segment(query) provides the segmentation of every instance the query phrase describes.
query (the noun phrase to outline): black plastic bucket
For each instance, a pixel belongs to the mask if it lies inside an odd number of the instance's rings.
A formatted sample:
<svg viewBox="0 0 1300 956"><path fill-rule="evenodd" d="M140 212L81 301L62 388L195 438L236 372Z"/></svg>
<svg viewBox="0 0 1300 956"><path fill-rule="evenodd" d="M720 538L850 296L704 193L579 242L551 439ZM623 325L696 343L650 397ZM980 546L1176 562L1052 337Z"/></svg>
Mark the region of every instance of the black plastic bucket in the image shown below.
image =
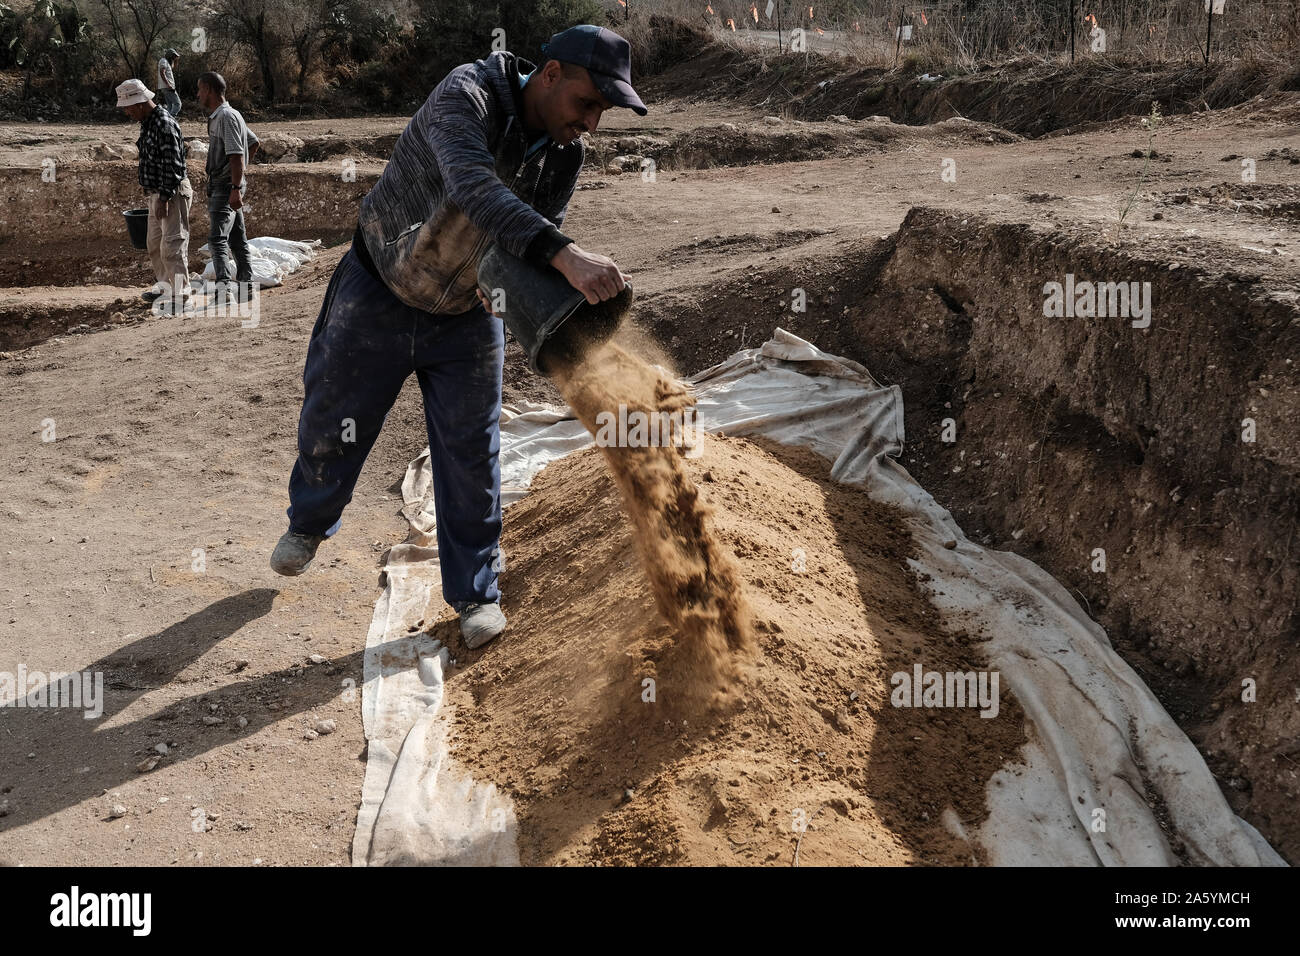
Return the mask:
<svg viewBox="0 0 1300 956"><path fill-rule="evenodd" d="M504 306L497 311L523 348L534 371L549 375L555 361L571 361L593 346L607 340L617 331L632 304L633 292L630 283L615 297L593 306L559 271L549 266L542 269L509 253L494 243L484 253L478 266L478 286L491 302L497 290L504 292Z"/></svg>
<svg viewBox="0 0 1300 956"><path fill-rule="evenodd" d="M147 249L148 209L138 208L123 211L131 243L135 248L143 250Z"/></svg>

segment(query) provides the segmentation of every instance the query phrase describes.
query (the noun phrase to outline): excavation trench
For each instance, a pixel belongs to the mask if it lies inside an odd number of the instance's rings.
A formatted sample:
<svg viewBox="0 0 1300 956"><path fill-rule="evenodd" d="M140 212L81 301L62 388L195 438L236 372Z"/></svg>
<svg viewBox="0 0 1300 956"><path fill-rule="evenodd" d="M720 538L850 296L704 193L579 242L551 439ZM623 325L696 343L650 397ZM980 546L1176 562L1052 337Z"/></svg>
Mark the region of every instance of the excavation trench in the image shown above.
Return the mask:
<svg viewBox="0 0 1300 956"><path fill-rule="evenodd" d="M56 167L53 182L43 181L40 169L0 168L0 205L6 225L14 224L0 239L0 286L76 285L113 282L130 278L137 283L149 274L147 254L130 246L122 214L124 209L141 205L136 163L132 161L67 163ZM360 201L378 179L380 163L358 163L346 179L337 164L258 165L248 198L248 217L252 236L270 235L289 239L338 241L350 236ZM208 218L202 184L202 160L191 159L189 168L195 194L191 209L191 256L206 241Z"/></svg>
<svg viewBox="0 0 1300 956"><path fill-rule="evenodd" d="M1187 63L1129 65L1102 57L1080 57L1076 63L1064 64L1027 57L971 71L962 65L930 60L919 54L906 54L898 65L846 69L845 60L835 57L739 48L715 41L703 32L664 23L658 32L659 42L680 59L639 86L644 97L741 102L809 120L823 120L838 114L857 120L881 114L900 124L925 125L958 116L995 125L1027 137L1037 137L1089 124L1148 114L1155 102L1166 115L1232 107L1263 93L1296 89L1297 75L1290 67L1273 72L1248 62Z"/></svg>
<svg viewBox="0 0 1300 956"><path fill-rule="evenodd" d="M717 333L744 322L751 344L777 325L863 364L904 391L907 435L903 464L977 541L1022 554L1045 568L1070 589L1200 749L1233 807L1291 861L1300 860L1300 827L1292 811L1300 789L1300 717L1292 703L1300 678L1297 644L1297 474L1300 470L1300 387L1294 362L1300 331L1296 296L1276 278L1183 265L1176 269L1156 247L1106 248L1086 237L1024 224L914 208L893 238L852 247L845 255L791 264L720 287L649 298L640 316L680 363L702 368L732 352L739 338ZM1149 282L1150 324L1138 316L1044 316L1047 282ZM807 312L789 311L789 289L806 289Z"/></svg>
<svg viewBox="0 0 1300 956"><path fill-rule="evenodd" d="M0 167L0 204L5 224L19 224L19 228L0 230L0 352L24 349L58 335L75 334L145 321L150 309L138 296L154 281L148 253L130 245L122 212L140 199L135 162L73 162L56 166L54 182L43 182L40 169ZM258 165L256 181L248 199L250 235L338 244L350 239L361 199L378 178L378 164L357 164L354 177L344 178L335 164ZM207 257L197 251L207 242L208 214L201 188L202 160L192 160L189 175L197 187L190 214L190 271L201 271Z"/></svg>

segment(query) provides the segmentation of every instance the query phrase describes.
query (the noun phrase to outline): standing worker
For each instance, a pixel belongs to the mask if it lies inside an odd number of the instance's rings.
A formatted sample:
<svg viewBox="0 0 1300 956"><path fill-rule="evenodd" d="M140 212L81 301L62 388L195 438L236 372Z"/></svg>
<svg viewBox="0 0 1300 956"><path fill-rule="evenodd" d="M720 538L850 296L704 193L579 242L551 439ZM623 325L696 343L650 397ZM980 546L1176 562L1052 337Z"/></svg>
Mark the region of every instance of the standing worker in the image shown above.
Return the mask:
<svg viewBox="0 0 1300 956"><path fill-rule="evenodd" d="M539 266L555 268L593 304L615 297L628 280L611 258L584 251L559 231L584 160L581 133L594 131L604 110L617 106L648 112L630 84L630 49L627 40L607 29L582 24L552 36L541 68L507 51L455 68L437 86L403 132L380 179L362 202L357 231L332 276L308 346L296 462L289 481L289 527L274 549L270 564L281 575L305 572L322 540L336 532L366 458L407 376L416 373L423 395L431 459L443 596L458 613L466 646L475 649L503 632L506 624L496 578L501 526L499 455L504 335L502 321L485 309L475 281L478 259L489 240Z"/></svg>
<svg viewBox="0 0 1300 956"><path fill-rule="evenodd" d="M138 182L146 193L148 209L147 248L155 276L155 286L141 295L149 303L170 291L169 301L154 307L162 311L180 311L189 292L188 264L189 218L193 192L187 173L184 144L179 126L171 113L154 103L154 95L139 79L129 79L116 88L118 107L141 125L138 141Z"/></svg>
<svg viewBox="0 0 1300 956"><path fill-rule="evenodd" d="M181 101L176 86L173 70L174 65L179 59L179 53L173 48L167 48L158 62L158 88L162 96L163 104L173 117L178 117L182 107Z"/></svg>
<svg viewBox="0 0 1300 956"><path fill-rule="evenodd" d="M233 256L235 263L234 279L239 285L241 301L245 294L244 283L252 283L252 273L243 212L247 188L246 168L256 137L252 136L241 114L225 100L226 82L219 73L205 71L197 80L197 92L200 105L208 114L209 145L206 168L209 221L209 244L216 283L223 284L231 280L229 257Z"/></svg>

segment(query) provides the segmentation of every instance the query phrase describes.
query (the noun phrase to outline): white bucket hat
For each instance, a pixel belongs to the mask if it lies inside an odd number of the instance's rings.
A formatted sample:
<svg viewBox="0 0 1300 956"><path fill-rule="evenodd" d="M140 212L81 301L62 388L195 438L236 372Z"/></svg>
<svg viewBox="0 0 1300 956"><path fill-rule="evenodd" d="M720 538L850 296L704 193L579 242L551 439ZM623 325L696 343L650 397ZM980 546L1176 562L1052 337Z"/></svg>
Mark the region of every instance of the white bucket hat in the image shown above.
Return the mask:
<svg viewBox="0 0 1300 956"><path fill-rule="evenodd" d="M116 87L117 101L118 108L144 103L154 99L154 93L149 90L140 79L129 79Z"/></svg>

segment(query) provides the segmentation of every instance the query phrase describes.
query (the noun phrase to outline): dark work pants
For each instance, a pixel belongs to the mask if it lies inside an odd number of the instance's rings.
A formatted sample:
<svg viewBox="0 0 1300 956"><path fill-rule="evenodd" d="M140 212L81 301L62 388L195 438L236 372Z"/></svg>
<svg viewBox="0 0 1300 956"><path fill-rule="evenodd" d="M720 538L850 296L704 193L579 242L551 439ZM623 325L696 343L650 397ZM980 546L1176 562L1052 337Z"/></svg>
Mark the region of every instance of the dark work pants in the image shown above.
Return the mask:
<svg viewBox="0 0 1300 956"><path fill-rule="evenodd" d="M242 208L237 211L229 206L231 188L230 184L220 184L211 188L208 198L208 207L210 227L208 241L214 269L214 281L222 282L234 279L240 282L251 282L252 271ZM233 255L235 265L235 275L230 275L230 259Z"/></svg>
<svg viewBox="0 0 1300 956"><path fill-rule="evenodd" d="M494 556L501 532L499 453L504 333L502 321L478 306L461 315L437 315L408 306L368 272L349 249L333 273L310 340L304 373L305 395L299 426L299 456L289 481L291 531L328 536L336 532L363 465L405 380L414 372L422 389L430 450L443 596L452 607L500 600Z"/></svg>

